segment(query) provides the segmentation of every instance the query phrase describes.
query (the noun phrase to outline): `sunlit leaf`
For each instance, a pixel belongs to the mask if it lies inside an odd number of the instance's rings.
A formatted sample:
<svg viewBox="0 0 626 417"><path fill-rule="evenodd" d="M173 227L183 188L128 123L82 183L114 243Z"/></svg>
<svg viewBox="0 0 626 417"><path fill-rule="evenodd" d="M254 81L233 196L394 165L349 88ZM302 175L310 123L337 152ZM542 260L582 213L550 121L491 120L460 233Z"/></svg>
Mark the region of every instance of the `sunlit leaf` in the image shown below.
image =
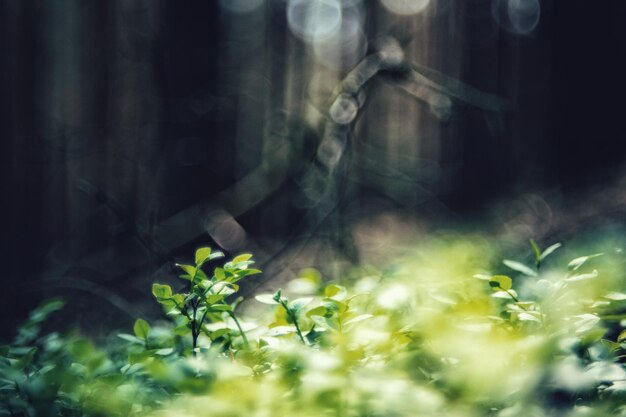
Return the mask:
<svg viewBox="0 0 626 417"><path fill-rule="evenodd" d="M347 291L345 287L343 286L338 285L334 284L333 284L326 286L324 290L324 294L327 298L331 298L336 300L341 301L345 299L347 295Z"/></svg>
<svg viewBox="0 0 626 417"><path fill-rule="evenodd" d="M234 289L235 284L233 284L225 282L215 282L211 287L209 291L210 294L217 294L225 296L231 295L232 294L236 292L235 287Z"/></svg>
<svg viewBox="0 0 626 417"><path fill-rule="evenodd" d="M322 317L326 316L330 312L323 306L319 306L310 310L305 314L308 316L322 316Z"/></svg>
<svg viewBox="0 0 626 417"><path fill-rule="evenodd" d="M215 305L211 305L210 308L213 311L232 311L232 306L225 304L213 304Z"/></svg>
<svg viewBox="0 0 626 417"><path fill-rule="evenodd" d="M512 269L516 271L524 274L528 276L537 276L537 275L536 271L526 265L516 261L506 259L508 260L503 260L503 264Z"/></svg>
<svg viewBox="0 0 626 417"><path fill-rule="evenodd" d="M205 299L206 303L210 305L220 302L225 299L225 295L219 294L208 294Z"/></svg>
<svg viewBox="0 0 626 417"><path fill-rule="evenodd" d="M164 349L159 349L155 351L155 354L162 356L166 356L170 355L176 351L172 348L162 348Z"/></svg>
<svg viewBox="0 0 626 417"><path fill-rule="evenodd" d="M506 291L497 291L490 295L494 298L512 300L512 296L517 298L518 296L517 292L512 289L510 289Z"/></svg>
<svg viewBox="0 0 626 417"><path fill-rule="evenodd" d="M621 301L626 300L626 295L625 293L615 292L611 292L606 294L602 297L615 301Z"/></svg>
<svg viewBox="0 0 626 417"><path fill-rule="evenodd" d="M172 290L170 286L169 285L159 284L156 283L152 285L152 293L155 297L159 299L163 299L172 297Z"/></svg>
<svg viewBox="0 0 626 417"><path fill-rule="evenodd" d="M260 294L255 296L255 299L260 302L266 304L278 304L278 302L274 299L274 295L272 294Z"/></svg>
<svg viewBox="0 0 626 417"><path fill-rule="evenodd" d="M541 259L541 251L540 249L534 240L535 239L530 239L530 243L533 250L536 256L536 259L539 260Z"/></svg>
<svg viewBox="0 0 626 417"><path fill-rule="evenodd" d="M213 340L217 340L219 338L231 333L231 329L227 328L222 328L218 329L209 333L209 337Z"/></svg>
<svg viewBox="0 0 626 417"><path fill-rule="evenodd" d="M486 274L476 274L472 277L480 280L487 281L491 280L491 277L493 276Z"/></svg>
<svg viewBox="0 0 626 417"><path fill-rule="evenodd" d="M313 299L312 297L303 297L305 298L300 298L293 300L290 304L291 307L296 310L300 310L301 309L310 303Z"/></svg>
<svg viewBox="0 0 626 417"><path fill-rule="evenodd" d="M133 335L127 334L121 333L123 334L117 334L118 337L134 344L143 345L145 341Z"/></svg>
<svg viewBox="0 0 626 417"><path fill-rule="evenodd" d="M140 318L135 321L133 329L135 336L136 336L140 339L146 340L150 331L150 327L148 323L143 319Z"/></svg>
<svg viewBox="0 0 626 417"><path fill-rule="evenodd" d="M512 280L510 277L503 275L495 275L490 278L489 285L495 290L500 289L504 290L508 290L512 288Z"/></svg>
<svg viewBox="0 0 626 417"><path fill-rule="evenodd" d="M236 264L241 262L245 262L251 259L253 255L251 254L243 254L236 256L232 261L233 264Z"/></svg>
<svg viewBox="0 0 626 417"><path fill-rule="evenodd" d="M578 334L584 333L590 330L594 327L600 322L600 318L596 315L587 313L585 314L578 315L571 317L575 322L576 331L574 331Z"/></svg>
<svg viewBox="0 0 626 417"><path fill-rule="evenodd" d="M588 280L596 278L598 275L598 271L594 269L591 273L581 274L570 276L564 279L563 281L566 282L575 282Z"/></svg>
<svg viewBox="0 0 626 417"><path fill-rule="evenodd" d="M540 317L541 317L540 313L536 312L519 312L517 316L519 320L524 321L532 321L540 323L541 321Z"/></svg>
<svg viewBox="0 0 626 417"><path fill-rule="evenodd" d="M561 247L563 245L560 243L555 243L544 250L542 254L541 252L540 259L542 261L548 256Z"/></svg>
<svg viewBox="0 0 626 417"><path fill-rule="evenodd" d="M568 264L568 268L569 268L574 271L581 267L584 264L591 259L598 257L603 255L603 253L596 253L596 254L585 256L579 257L574 259Z"/></svg>
<svg viewBox="0 0 626 417"><path fill-rule="evenodd" d="M211 254L211 248L209 247L204 247L197 249L195 253L195 264L197 265L201 265L208 260Z"/></svg>
<svg viewBox="0 0 626 417"><path fill-rule="evenodd" d="M227 277L223 268L215 268L214 273L215 278L220 281L224 280Z"/></svg>
<svg viewBox="0 0 626 417"><path fill-rule="evenodd" d="M596 328L589 331L581 338L581 343L588 345L594 343L598 341L607 333L607 329L603 328Z"/></svg>
<svg viewBox="0 0 626 417"><path fill-rule="evenodd" d="M197 269L195 266L188 265L182 264L176 264L179 268L183 270L186 274L182 275L180 275L180 277L185 279L190 280L196 275Z"/></svg>

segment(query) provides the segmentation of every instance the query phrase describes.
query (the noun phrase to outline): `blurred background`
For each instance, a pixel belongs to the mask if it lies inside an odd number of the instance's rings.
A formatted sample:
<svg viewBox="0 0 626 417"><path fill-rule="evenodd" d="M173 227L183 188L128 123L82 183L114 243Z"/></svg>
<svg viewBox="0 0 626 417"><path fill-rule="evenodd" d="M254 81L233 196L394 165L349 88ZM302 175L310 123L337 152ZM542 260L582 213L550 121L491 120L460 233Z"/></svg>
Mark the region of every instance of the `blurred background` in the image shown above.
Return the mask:
<svg viewBox="0 0 626 417"><path fill-rule="evenodd" d="M78 324L95 333L114 326L127 326L137 315L158 315L149 290L151 282L173 279L174 261L188 259L200 244L220 248L228 254L253 252L265 274L249 285L248 293L295 275L302 266L316 266L329 278L337 278L353 264L384 263L389 254L438 230L478 227L504 239L565 239L581 230L622 223L626 200L624 106L626 87L626 3L621 0L597 2L576 0L128 0L3 0L0 4L1 207L3 280L0 300L2 337L41 299L59 294L67 297Z"/></svg>

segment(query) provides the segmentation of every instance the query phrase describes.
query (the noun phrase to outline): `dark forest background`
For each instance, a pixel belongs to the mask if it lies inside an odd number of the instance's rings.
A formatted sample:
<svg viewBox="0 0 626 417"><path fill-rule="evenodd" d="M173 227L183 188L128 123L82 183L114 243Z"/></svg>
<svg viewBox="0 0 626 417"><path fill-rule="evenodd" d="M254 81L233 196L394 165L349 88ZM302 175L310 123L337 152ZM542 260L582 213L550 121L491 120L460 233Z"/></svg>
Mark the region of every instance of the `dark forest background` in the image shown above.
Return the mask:
<svg viewBox="0 0 626 417"><path fill-rule="evenodd" d="M131 317L151 311L149 283L172 275L173 261L187 257L196 246L209 244L230 253L254 252L266 273L254 285L295 274L304 265L318 266L331 275L347 265L369 260L370 251L385 242L378 234L425 233L432 229L491 219L510 225L509 231L545 236L562 234L585 215L622 220L624 198L622 176L626 153L624 98L626 91L626 3L622 1L544 0L540 2L475 0L434 0L421 12L409 15L394 14L382 0L343 1L342 16L357 15L360 37L346 55L340 39L312 45L288 20L289 2L282 0L246 1L84 0L1 0L0 5L0 94L2 265L1 311L3 334L41 299L64 294L79 324L98 316L88 324L94 332L131 322ZM361 86L358 62L378 65L378 72ZM570 214L556 218L556 208ZM509 14L514 5L521 14Z"/></svg>

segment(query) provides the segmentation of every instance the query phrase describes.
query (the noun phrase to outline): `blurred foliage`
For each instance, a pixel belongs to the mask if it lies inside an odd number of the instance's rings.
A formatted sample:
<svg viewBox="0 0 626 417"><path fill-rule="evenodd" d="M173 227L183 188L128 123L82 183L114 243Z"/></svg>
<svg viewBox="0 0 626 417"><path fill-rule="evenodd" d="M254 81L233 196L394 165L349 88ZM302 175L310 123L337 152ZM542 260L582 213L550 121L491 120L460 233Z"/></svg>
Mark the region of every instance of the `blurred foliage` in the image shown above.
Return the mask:
<svg viewBox="0 0 626 417"><path fill-rule="evenodd" d="M340 282L325 281L317 270L307 269L275 294L259 294L239 318L233 314L239 303L237 281L260 271L251 268L251 255L241 255L219 266L207 267L224 255L206 248L197 249L193 265L180 265L185 288L177 293L168 285L154 284L152 292L170 320L150 322L137 318L131 334L123 334L101 347L75 333L43 332L46 318L64 305L53 299L33 311L11 344L0 348L0 414L10 416L279 416L499 416L626 416L626 288L623 277L624 257L620 249L569 258L570 254L557 243L544 248L531 240L532 262L505 259L502 263L495 243L479 236L436 238L382 270L364 266Z"/></svg>

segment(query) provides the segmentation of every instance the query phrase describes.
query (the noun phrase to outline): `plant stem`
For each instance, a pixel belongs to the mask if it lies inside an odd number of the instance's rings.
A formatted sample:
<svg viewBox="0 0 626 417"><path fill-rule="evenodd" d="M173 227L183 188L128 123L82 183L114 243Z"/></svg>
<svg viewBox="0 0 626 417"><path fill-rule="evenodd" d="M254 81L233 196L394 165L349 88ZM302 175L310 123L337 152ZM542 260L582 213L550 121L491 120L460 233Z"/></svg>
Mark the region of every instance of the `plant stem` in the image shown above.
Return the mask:
<svg viewBox="0 0 626 417"><path fill-rule="evenodd" d="M199 334L197 327L196 319L197 305L192 303L192 309L193 309L191 325L192 325L192 356L196 358L196 353L197 341Z"/></svg>
<svg viewBox="0 0 626 417"><path fill-rule="evenodd" d="M228 313L229 315L234 321L243 339L246 349L249 349L249 343L246 335L241 326L239 321L236 317L234 313L235 312L229 311Z"/></svg>
<svg viewBox="0 0 626 417"><path fill-rule="evenodd" d="M518 303L520 302L518 298L513 295L510 291L501 287L499 288L501 289L507 293L516 303ZM524 308L522 309L526 310L526 308L522 306L519 307Z"/></svg>
<svg viewBox="0 0 626 417"><path fill-rule="evenodd" d="M288 306L285 302L281 300L280 303L286 311L288 315L292 320L296 329L297 334L304 345L307 345L306 341L300 329L296 315L296 314L292 309L288 308Z"/></svg>

